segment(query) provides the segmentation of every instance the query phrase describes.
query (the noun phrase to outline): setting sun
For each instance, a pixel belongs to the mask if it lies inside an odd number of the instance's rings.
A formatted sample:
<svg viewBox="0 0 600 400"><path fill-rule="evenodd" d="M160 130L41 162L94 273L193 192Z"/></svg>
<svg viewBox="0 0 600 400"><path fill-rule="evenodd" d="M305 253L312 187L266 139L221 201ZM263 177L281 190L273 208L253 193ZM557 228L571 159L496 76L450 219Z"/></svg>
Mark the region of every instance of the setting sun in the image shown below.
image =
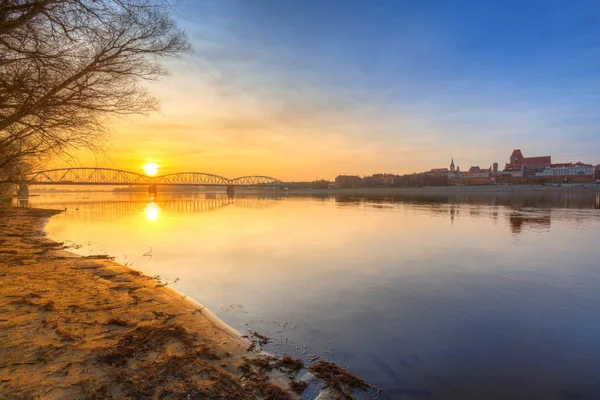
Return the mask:
<svg viewBox="0 0 600 400"><path fill-rule="evenodd" d="M159 166L157 165L159 164L149 162L143 165L144 172L148 175L153 176L157 174Z"/></svg>

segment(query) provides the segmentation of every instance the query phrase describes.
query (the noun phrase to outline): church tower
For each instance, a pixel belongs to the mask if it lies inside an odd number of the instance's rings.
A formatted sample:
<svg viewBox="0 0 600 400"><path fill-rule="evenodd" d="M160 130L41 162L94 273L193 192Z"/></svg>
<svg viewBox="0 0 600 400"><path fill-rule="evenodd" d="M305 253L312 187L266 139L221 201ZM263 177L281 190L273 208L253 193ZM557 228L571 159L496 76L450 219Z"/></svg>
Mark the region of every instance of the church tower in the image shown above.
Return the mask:
<svg viewBox="0 0 600 400"><path fill-rule="evenodd" d="M450 171L454 172L455 170L455 166L453 158L452 159L450 166Z"/></svg>

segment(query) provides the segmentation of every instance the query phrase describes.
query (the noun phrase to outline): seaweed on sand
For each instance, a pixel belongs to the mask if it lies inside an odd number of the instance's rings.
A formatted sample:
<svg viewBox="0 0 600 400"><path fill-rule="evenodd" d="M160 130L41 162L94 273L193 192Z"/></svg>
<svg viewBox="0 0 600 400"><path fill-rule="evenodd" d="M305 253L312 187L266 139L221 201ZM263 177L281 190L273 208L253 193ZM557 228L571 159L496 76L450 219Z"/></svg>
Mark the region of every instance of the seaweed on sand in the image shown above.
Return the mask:
<svg viewBox="0 0 600 400"><path fill-rule="evenodd" d="M284 357L267 356L252 358L246 358L240 369L248 371L251 367L249 366L254 366L259 368L261 372L269 372L275 369L276 370L292 375L300 371L304 366L304 361L300 359L295 359L287 355L283 356Z"/></svg>
<svg viewBox="0 0 600 400"><path fill-rule="evenodd" d="M355 398L351 395L355 392L365 392L373 390L381 393L381 389L368 384L362 379L351 373L334 363L324 360L320 360L307 368L317 379L324 381L325 386L332 394L334 399L339 400L350 400Z"/></svg>
<svg viewBox="0 0 600 400"><path fill-rule="evenodd" d="M269 378L261 373L250 374L241 378L229 372L221 366L221 359L226 353L218 354L212 346L200 343L195 336L187 332L183 326L176 324L154 324L135 328L124 334L118 342L104 349L99 360L114 367L111 381L120 383L118 396L140 399L152 398L171 399L211 399L254 400L258 398L268 400L291 399L288 393L271 383Z"/></svg>
<svg viewBox="0 0 600 400"><path fill-rule="evenodd" d="M136 356L142 355L150 351L159 349L169 342L180 343L189 347L193 342L193 336L186 331L182 326L173 324L165 326L161 325L153 325L139 326L128 332L115 344L106 348L99 360L115 366L123 366Z"/></svg>
<svg viewBox="0 0 600 400"><path fill-rule="evenodd" d="M333 399L340 400L350 400L354 398L352 393L374 391L381 392L381 390L373 386L368 384L362 379L344 369L333 362L321 360L315 360L315 362L306 368L318 380L323 382L324 386L331 395ZM274 370L284 373L288 376L290 389L297 394L302 394L307 387L307 383L295 379L298 372L305 368L303 359L296 359L287 355L282 357L272 356L265 356L244 359L244 363L239 367L243 374L243 377L249 380L259 381L260 377Z"/></svg>
<svg viewBox="0 0 600 400"><path fill-rule="evenodd" d="M210 362L219 358L213 351L206 347L201 347L178 354L165 354L153 361L141 363L133 369L124 371L121 377L125 383L123 390L125 395L137 398L196 398L219 399L242 399L249 398L235 377Z"/></svg>
<svg viewBox="0 0 600 400"><path fill-rule="evenodd" d="M291 380L289 384L290 385L290 389L297 394L301 395L306 389L308 385L306 382L302 381L295 380Z"/></svg>

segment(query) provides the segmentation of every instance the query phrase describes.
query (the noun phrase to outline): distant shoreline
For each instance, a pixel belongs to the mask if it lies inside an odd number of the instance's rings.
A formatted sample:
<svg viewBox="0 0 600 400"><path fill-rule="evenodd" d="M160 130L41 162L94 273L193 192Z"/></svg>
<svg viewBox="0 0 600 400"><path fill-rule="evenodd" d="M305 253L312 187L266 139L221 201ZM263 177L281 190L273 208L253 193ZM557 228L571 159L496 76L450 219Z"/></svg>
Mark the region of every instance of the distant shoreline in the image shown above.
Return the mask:
<svg viewBox="0 0 600 400"><path fill-rule="evenodd" d="M293 194L307 194L311 193L320 194L341 194L354 195L377 194L412 194L431 193L454 194L477 193L551 193L600 192L600 185L590 184L583 186L579 185L546 186L538 185L499 185L477 186L435 186L413 187L374 187L352 188L318 189L291 189L285 190L286 193Z"/></svg>

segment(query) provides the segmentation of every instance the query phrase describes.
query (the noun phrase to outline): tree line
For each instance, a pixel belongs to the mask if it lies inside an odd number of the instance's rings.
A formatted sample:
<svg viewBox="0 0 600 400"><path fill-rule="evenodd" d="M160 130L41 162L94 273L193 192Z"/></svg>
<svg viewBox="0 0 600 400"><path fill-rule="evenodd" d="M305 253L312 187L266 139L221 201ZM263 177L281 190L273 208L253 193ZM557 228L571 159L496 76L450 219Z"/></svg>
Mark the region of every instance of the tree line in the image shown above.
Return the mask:
<svg viewBox="0 0 600 400"><path fill-rule="evenodd" d="M433 174L425 172L426 173L415 173L402 175L390 174L376 174L362 177L356 176L338 176L335 181L336 187L341 188L364 187L406 187L429 186L442 186L448 184L448 178L447 174Z"/></svg>

